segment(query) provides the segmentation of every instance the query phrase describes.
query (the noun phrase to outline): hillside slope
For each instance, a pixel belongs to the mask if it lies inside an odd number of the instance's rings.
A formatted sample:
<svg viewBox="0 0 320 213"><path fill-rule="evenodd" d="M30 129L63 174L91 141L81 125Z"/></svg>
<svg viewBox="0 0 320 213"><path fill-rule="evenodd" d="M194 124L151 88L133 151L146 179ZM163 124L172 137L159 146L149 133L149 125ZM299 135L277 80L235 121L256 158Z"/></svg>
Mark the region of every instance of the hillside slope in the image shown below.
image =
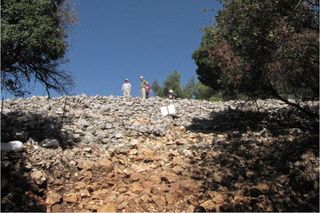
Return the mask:
<svg viewBox="0 0 320 213"><path fill-rule="evenodd" d="M113 211L149 211L183 211L192 212L199 204L208 211L319 211L319 144L318 123L307 120L286 105L276 100L259 100L256 104L237 101L221 102L212 102L192 100L172 100L156 98L143 101L136 98L126 100L120 97L103 97L71 96L48 100L44 97L36 97L5 101L1 123L1 142L16 140L22 141L26 146L24 152L12 153L2 153L1 159L2 183L2 211L96 211L100 212ZM178 112L173 116L161 116L160 107L173 104ZM312 104L318 106L318 101Z"/></svg>

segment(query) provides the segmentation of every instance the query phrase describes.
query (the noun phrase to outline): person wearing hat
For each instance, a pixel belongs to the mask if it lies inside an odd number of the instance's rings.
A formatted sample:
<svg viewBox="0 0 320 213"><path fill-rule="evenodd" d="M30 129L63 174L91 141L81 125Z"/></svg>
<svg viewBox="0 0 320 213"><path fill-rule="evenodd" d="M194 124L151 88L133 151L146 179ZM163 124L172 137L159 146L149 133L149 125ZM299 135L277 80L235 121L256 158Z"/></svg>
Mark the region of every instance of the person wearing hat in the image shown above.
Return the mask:
<svg viewBox="0 0 320 213"><path fill-rule="evenodd" d="M175 99L175 96L172 89L171 88L168 92L168 98L171 99Z"/></svg>
<svg viewBox="0 0 320 213"><path fill-rule="evenodd" d="M140 87L140 94L142 99L146 99L146 91L147 81L142 77L144 76L140 76L140 82L141 80Z"/></svg>
<svg viewBox="0 0 320 213"><path fill-rule="evenodd" d="M126 98L132 97L131 96L131 84L130 84L128 79L125 79L125 80L122 86L121 91L123 92L123 96Z"/></svg>

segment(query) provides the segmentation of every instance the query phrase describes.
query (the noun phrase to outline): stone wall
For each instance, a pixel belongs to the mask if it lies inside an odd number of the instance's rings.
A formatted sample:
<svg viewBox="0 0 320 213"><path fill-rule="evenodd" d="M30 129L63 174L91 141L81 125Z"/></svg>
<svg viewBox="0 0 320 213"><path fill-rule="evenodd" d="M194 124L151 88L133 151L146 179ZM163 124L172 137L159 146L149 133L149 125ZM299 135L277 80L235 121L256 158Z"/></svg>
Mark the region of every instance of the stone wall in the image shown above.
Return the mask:
<svg viewBox="0 0 320 213"><path fill-rule="evenodd" d="M5 101L1 123L1 142L16 140L22 141L26 146L24 151L16 153L2 153L1 159L2 183L2 211L93 211L102 212L165 211L192 212L201 206L210 211L319 211L319 145L318 122L308 119L286 105L276 100L258 100L257 103L240 101L214 102L191 100L174 100L155 98L144 100L133 98L126 100L120 97L101 97L73 96L56 98L49 100L44 97L38 97ZM161 116L160 107L174 104L177 114L170 116ZM313 105L317 107L319 103L314 101Z"/></svg>
<svg viewBox="0 0 320 213"><path fill-rule="evenodd" d="M147 135L151 137L163 136L167 134L173 126L182 126L186 128L196 124L195 120L201 120L210 119L214 113L224 112L230 109L234 109L238 106L242 109L248 109L256 107L254 103L246 103L245 106L243 101L213 102L193 100L173 100L157 98L153 98L143 101L138 98L133 98L126 100L120 97L108 97L96 96L92 97L82 96L74 96L72 97L62 97L49 100L45 97L34 97L27 99L19 99L5 102L3 111L4 117L2 120L2 141L19 140L25 142L31 137L36 140L43 140L46 138L54 138L63 143L81 142L88 143L92 142L102 144L114 143L128 136ZM273 112L280 109L284 110L288 108L286 105L278 101L272 100L263 101L259 100L257 105L261 108L260 112ZM177 112L177 117L165 116L161 116L160 107L169 105L174 104ZM202 123L202 126L197 126L203 130L213 128L209 123Z"/></svg>

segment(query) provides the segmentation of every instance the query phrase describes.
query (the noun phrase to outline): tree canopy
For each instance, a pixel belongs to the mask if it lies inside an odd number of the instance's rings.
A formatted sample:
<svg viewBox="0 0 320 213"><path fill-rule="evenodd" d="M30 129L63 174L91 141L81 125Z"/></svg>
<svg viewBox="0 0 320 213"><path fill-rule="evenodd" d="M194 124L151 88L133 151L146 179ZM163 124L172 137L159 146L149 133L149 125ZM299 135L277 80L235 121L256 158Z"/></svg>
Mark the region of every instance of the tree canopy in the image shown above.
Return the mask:
<svg viewBox="0 0 320 213"><path fill-rule="evenodd" d="M168 92L171 88L173 91L177 98L196 99L207 100L211 98L212 96L216 95L211 88L205 85L198 81L193 77L184 85L182 85L180 80L181 76L179 72L178 71L174 71L168 75L164 81L162 86L160 85L159 84L157 80L154 81L151 87L154 94L160 97L166 97L168 96ZM220 97L217 98L220 99Z"/></svg>
<svg viewBox="0 0 320 213"><path fill-rule="evenodd" d="M176 71L174 71L168 75L163 84L163 94L166 96L168 96L168 93L170 89L173 90L176 97L181 98L182 96L181 84L180 80L181 76L179 72L175 70Z"/></svg>
<svg viewBox="0 0 320 213"><path fill-rule="evenodd" d="M290 101L286 98L289 94L297 101L319 99L319 74L318 70L319 64L319 21L318 16L319 8L318 1L298 0L234 0L232 1L224 1L224 5L216 17L216 24L206 28L199 48L194 52L193 57L198 67L196 71L201 82L215 90L246 95L250 97L258 97L262 98L275 97L310 114L311 112L301 107L297 102Z"/></svg>
<svg viewBox="0 0 320 213"><path fill-rule="evenodd" d="M70 23L70 11L65 0L39 0L35 1L21 0L6 0L1 2L1 27L2 31L1 36L1 88L17 96L23 96L28 91L26 88L28 83L33 81L42 83L50 97L49 89L62 93L66 93L72 84L72 78L66 71L60 70L58 66L66 61L64 57L67 50L66 34L67 28Z"/></svg>

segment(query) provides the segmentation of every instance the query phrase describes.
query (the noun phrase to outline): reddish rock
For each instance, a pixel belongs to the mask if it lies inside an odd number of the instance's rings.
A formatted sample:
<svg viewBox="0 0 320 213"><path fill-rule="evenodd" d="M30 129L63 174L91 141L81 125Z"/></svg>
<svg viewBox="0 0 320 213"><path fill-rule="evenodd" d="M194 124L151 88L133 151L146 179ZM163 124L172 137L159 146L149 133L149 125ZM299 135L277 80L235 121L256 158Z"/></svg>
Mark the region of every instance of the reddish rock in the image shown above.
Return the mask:
<svg viewBox="0 0 320 213"><path fill-rule="evenodd" d="M142 195L140 199L144 202L144 203L149 202L150 196L151 195L145 194L143 195Z"/></svg>
<svg viewBox="0 0 320 213"><path fill-rule="evenodd" d="M166 198L164 196L156 195L152 195L152 199L154 202L158 207L162 207L166 206Z"/></svg>
<svg viewBox="0 0 320 213"><path fill-rule="evenodd" d="M166 202L169 204L167 205L172 205L175 201L175 199L172 194L167 194L169 193L165 194Z"/></svg>
<svg viewBox="0 0 320 213"><path fill-rule="evenodd" d="M140 183L136 182L133 183L133 184L129 186L129 190L135 193L143 191L144 188L143 187Z"/></svg>
<svg viewBox="0 0 320 213"><path fill-rule="evenodd" d="M99 159L97 163L96 161L96 167L102 167L106 169L108 169L112 167L112 161L111 161L108 159L100 159L100 161Z"/></svg>
<svg viewBox="0 0 320 213"><path fill-rule="evenodd" d="M36 184L41 185L46 181L46 177L45 173L44 173L40 171L35 171L30 174L31 178L35 181Z"/></svg>
<svg viewBox="0 0 320 213"><path fill-rule="evenodd" d="M145 149L143 152L145 162L146 161L151 161L155 160L154 157L155 159L154 153L155 152L150 149Z"/></svg>
<svg viewBox="0 0 320 213"><path fill-rule="evenodd" d="M62 197L61 195L55 192L51 191L50 191L46 193L46 199L45 203L49 205L52 205L60 202Z"/></svg>
<svg viewBox="0 0 320 213"><path fill-rule="evenodd" d="M63 196L63 200L66 202L75 203L79 200L79 195L75 193L65 193Z"/></svg>
<svg viewBox="0 0 320 213"><path fill-rule="evenodd" d="M88 185L88 184L83 182L79 182L75 184L75 189L79 189L77 190L82 189L83 189L87 187Z"/></svg>
<svg viewBox="0 0 320 213"><path fill-rule="evenodd" d="M176 174L180 174L185 170L179 165L178 165L173 168L172 169Z"/></svg>
<svg viewBox="0 0 320 213"><path fill-rule="evenodd" d="M80 194L81 198L86 198L91 196L89 191L85 189L81 189L83 190L80 190Z"/></svg>
<svg viewBox="0 0 320 213"><path fill-rule="evenodd" d="M130 175L130 179L134 181L138 181L140 179L144 177L139 173L134 173Z"/></svg>
<svg viewBox="0 0 320 213"><path fill-rule="evenodd" d="M270 185L269 185L266 183L258 183L257 188L264 194L268 193L270 190Z"/></svg>
<svg viewBox="0 0 320 213"><path fill-rule="evenodd" d="M53 204L55 205L51 206L51 212L62 212L63 210L62 206L59 204Z"/></svg>
<svg viewBox="0 0 320 213"><path fill-rule="evenodd" d="M92 169L92 168L94 164L92 161L86 160L84 161L78 161L78 163L77 167L80 169L88 170Z"/></svg>
<svg viewBox="0 0 320 213"><path fill-rule="evenodd" d="M93 175L91 171L87 171L83 170L80 172L80 176L79 179L84 179L82 180L87 181L91 180L92 176L93 178Z"/></svg>
<svg viewBox="0 0 320 213"><path fill-rule="evenodd" d="M154 186L154 183L150 181L144 181L142 184L144 188L150 188Z"/></svg>
<svg viewBox="0 0 320 213"><path fill-rule="evenodd" d="M116 209L116 207L112 204L106 204L102 206L98 208L97 207L97 212L117 212Z"/></svg>
<svg viewBox="0 0 320 213"><path fill-rule="evenodd" d="M216 207L216 203L212 200L208 200L206 201L202 203L201 202L201 206L205 208L206 209L215 209Z"/></svg>

